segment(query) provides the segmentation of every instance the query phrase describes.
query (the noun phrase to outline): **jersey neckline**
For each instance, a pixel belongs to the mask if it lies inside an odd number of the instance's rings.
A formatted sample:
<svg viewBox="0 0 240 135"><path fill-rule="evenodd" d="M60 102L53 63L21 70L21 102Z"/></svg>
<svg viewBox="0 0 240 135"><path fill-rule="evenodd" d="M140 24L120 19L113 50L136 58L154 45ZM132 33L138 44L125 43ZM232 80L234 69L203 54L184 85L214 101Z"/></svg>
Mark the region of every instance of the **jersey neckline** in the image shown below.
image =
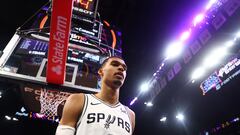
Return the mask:
<svg viewBox="0 0 240 135"><path fill-rule="evenodd" d="M117 104L112 105L107 103L93 94L90 94L90 95L102 103L112 108L115 108L121 105L121 103L119 102L115 103Z"/></svg>

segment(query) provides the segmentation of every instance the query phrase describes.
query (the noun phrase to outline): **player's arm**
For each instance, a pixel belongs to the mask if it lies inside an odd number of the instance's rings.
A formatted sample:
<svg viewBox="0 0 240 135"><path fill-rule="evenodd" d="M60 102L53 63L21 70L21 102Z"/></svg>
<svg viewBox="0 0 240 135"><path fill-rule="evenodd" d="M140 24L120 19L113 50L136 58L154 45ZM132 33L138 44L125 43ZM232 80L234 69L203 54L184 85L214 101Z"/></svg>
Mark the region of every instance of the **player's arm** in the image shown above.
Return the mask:
<svg viewBox="0 0 240 135"><path fill-rule="evenodd" d="M135 126L135 114L132 110L127 107L128 108L127 111L128 109L128 114L129 114L132 126L132 132L134 132Z"/></svg>
<svg viewBox="0 0 240 135"><path fill-rule="evenodd" d="M64 106L62 116L60 123L57 128L56 133L56 135L74 135L75 133L75 129L78 119L81 114L84 104L84 95L82 94L73 94L69 96Z"/></svg>

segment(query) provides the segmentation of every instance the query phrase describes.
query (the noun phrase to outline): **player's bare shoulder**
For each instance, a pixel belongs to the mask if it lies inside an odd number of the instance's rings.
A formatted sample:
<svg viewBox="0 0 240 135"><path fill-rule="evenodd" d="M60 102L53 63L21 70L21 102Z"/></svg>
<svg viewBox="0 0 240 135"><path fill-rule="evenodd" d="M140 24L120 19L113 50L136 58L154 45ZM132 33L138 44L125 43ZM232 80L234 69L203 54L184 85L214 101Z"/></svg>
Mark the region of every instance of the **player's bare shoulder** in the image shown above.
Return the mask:
<svg viewBox="0 0 240 135"><path fill-rule="evenodd" d="M65 125L69 125L73 127L74 127L78 119L78 118L81 114L83 109L84 103L84 94L80 93L76 94L71 94L67 99L63 109L62 118L60 122L60 123Z"/></svg>
<svg viewBox="0 0 240 135"><path fill-rule="evenodd" d="M72 94L68 97L66 102L65 104L66 108L69 108L70 107L72 111L76 112L75 111L79 114L80 113L81 113L82 110L84 105L84 99L85 101L84 96L84 94L80 93L75 93L77 94Z"/></svg>
<svg viewBox="0 0 240 135"><path fill-rule="evenodd" d="M84 94L82 93L74 93L76 94L71 94L67 99L66 104L67 102L76 103L83 103L84 101Z"/></svg>
<svg viewBox="0 0 240 135"><path fill-rule="evenodd" d="M134 132L135 124L135 112L128 107L126 107L131 120L133 130Z"/></svg>

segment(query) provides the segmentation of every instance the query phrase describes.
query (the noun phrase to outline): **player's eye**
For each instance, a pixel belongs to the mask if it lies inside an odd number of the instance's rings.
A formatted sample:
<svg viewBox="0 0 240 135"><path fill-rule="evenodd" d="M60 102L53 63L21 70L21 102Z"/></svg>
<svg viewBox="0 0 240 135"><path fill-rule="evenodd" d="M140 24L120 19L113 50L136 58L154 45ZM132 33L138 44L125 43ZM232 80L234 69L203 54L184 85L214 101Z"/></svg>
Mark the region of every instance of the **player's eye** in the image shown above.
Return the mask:
<svg viewBox="0 0 240 135"><path fill-rule="evenodd" d="M111 65L116 67L120 65L120 63L116 62L112 62Z"/></svg>
<svg viewBox="0 0 240 135"><path fill-rule="evenodd" d="M124 65L122 65L125 71L127 71L127 67L124 63Z"/></svg>
<svg viewBox="0 0 240 135"><path fill-rule="evenodd" d="M112 61L111 64L112 66L117 67L120 65L122 65L123 69L126 71L127 70L127 66L124 64L119 63L121 62L116 61Z"/></svg>

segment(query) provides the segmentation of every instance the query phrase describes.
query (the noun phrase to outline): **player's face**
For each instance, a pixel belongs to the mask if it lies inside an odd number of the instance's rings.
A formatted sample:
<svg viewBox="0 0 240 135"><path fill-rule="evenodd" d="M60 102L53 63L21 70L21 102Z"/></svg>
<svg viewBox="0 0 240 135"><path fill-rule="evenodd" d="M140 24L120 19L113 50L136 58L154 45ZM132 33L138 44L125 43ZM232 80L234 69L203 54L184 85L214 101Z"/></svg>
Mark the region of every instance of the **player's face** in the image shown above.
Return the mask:
<svg viewBox="0 0 240 135"><path fill-rule="evenodd" d="M124 82L126 75L127 66L123 60L119 58L113 58L115 57L111 58L110 58L102 68L100 69L99 74L101 75L102 79L103 83L104 82L111 87L116 88L117 88L121 87Z"/></svg>

